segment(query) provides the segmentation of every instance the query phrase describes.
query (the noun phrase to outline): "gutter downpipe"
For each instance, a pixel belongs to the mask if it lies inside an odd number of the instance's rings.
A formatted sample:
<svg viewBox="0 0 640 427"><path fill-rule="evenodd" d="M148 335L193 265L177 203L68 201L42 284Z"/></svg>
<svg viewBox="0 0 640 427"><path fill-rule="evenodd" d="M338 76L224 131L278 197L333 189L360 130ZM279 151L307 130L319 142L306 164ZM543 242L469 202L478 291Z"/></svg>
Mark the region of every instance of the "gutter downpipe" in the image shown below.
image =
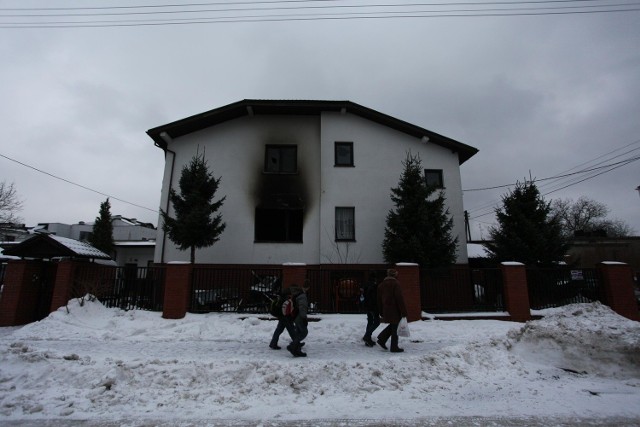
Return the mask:
<svg viewBox="0 0 640 427"><path fill-rule="evenodd" d="M168 149L168 145L174 141L167 132L161 132L159 136L165 141L166 145L164 148L166 158L167 152L172 154L172 158L170 174L167 196L166 208L165 212L169 212L170 203L170 199L169 195L172 187L173 176L175 165L175 161L176 153L173 151ZM166 233L163 227L163 234L161 254L161 263L164 264L165 262Z"/></svg>

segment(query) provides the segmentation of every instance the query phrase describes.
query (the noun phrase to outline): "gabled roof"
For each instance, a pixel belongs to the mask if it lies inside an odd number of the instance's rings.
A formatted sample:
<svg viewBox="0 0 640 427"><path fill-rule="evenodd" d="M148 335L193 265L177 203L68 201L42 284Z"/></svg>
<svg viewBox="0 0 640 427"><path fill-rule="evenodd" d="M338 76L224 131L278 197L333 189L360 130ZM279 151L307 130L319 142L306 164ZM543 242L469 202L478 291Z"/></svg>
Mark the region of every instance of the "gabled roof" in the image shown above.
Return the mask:
<svg viewBox="0 0 640 427"><path fill-rule="evenodd" d="M163 137L163 133L173 139L228 121L245 116L258 115L318 115L324 111L348 112L418 138L427 137L429 142L448 148L458 153L460 165L477 153L478 149L428 130L360 105L349 101L290 100L251 100L247 99L150 129L146 133L154 140L155 145L166 151L167 143Z"/></svg>
<svg viewBox="0 0 640 427"><path fill-rule="evenodd" d="M48 259L60 257L68 257L90 259L111 259L111 257L87 243L67 238L46 234L38 234L16 245L4 250L4 255L10 255L25 258Z"/></svg>

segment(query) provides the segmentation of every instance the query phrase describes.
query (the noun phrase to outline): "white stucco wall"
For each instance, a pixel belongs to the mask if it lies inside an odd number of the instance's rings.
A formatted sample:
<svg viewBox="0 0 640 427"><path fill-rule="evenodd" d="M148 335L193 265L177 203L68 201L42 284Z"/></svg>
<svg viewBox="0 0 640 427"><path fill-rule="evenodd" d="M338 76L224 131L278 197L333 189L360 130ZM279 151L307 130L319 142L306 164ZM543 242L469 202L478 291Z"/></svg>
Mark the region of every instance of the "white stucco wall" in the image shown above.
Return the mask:
<svg viewBox="0 0 640 427"><path fill-rule="evenodd" d="M173 188L179 191L178 182L183 165L187 164L200 148L200 152L205 148L205 157L214 176L222 179L215 200L227 196L221 211L226 228L218 242L212 247L196 251L196 263L265 263L298 262L315 263L319 258L318 227L319 217L317 192L314 188L319 180L319 116L280 117L276 116L255 116L236 119L173 141L168 148L176 153ZM306 207L304 216L303 243L254 243L254 226L255 208L259 201L263 177L265 149L266 144L297 144L299 181L303 183ZM188 261L189 251L180 251L167 238L164 256L165 261ZM167 157L161 200L161 207L166 210L171 152ZM160 262L162 251L162 240L159 236L156 252L156 262Z"/></svg>
<svg viewBox="0 0 640 427"><path fill-rule="evenodd" d="M447 201L454 219L454 234L459 236L459 262L466 262L461 184L457 154L437 145L422 142L418 139L348 113L324 113L320 116L256 116L237 119L176 139L168 144L168 150L175 152L172 185L177 191L181 170L198 151L203 151L214 176L222 178L216 199L227 196L221 211L227 228L215 246L196 251L196 263L222 263L277 264L285 262L301 262L309 264L348 262L353 263L382 263L382 243L387 213L392 207L389 190L398 184L407 151L420 155L424 169L443 169ZM297 144L299 181L304 183L303 190L305 206L303 243L254 243L254 218L261 188L266 144ZM343 256L339 256L334 238L335 206L355 206L356 241L348 245L349 257L345 256L346 244L339 244ZM160 217L155 262L188 261L189 251L179 251L171 241L165 239L164 252ZM334 145L336 141L354 142L354 167L334 167ZM173 153L167 152L160 206L166 210Z"/></svg>

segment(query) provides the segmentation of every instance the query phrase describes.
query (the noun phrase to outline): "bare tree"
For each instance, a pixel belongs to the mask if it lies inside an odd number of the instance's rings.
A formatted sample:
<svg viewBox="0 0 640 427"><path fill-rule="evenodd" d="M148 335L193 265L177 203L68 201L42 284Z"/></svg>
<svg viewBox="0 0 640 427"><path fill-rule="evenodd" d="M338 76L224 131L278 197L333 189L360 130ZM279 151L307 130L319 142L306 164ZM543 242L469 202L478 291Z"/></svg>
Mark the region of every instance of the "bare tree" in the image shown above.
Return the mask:
<svg viewBox="0 0 640 427"><path fill-rule="evenodd" d="M8 184L4 181L0 183L0 223L8 223L15 224L20 222L23 220L18 216L18 212L22 210L22 203L17 194L14 183Z"/></svg>
<svg viewBox="0 0 640 427"><path fill-rule="evenodd" d="M349 241L338 241L333 238L329 231L325 229L325 232L332 247L332 253L322 255L329 264L356 264L360 262L361 256L361 251L354 252L353 247L353 242ZM335 235L335 226L334 228L333 235Z"/></svg>
<svg viewBox="0 0 640 427"><path fill-rule="evenodd" d="M605 204L583 196L576 201L569 199L557 199L552 202L551 206L553 215L557 217L562 225L564 234L568 236L574 236L576 232L594 232L598 231L603 232L610 237L619 237L631 235L633 231L629 225L620 220L608 219L609 209Z"/></svg>

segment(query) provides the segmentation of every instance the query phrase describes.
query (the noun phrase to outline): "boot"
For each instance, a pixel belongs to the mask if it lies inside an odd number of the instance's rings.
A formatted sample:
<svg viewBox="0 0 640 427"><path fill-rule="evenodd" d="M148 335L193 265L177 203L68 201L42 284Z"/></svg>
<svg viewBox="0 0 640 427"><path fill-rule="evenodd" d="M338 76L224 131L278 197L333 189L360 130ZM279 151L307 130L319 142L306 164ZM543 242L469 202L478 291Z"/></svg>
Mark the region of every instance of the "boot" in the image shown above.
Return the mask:
<svg viewBox="0 0 640 427"><path fill-rule="evenodd" d="M391 338L391 347L390 351L396 353L401 352L405 351L404 350L398 347L398 341L399 339L397 335L392 335Z"/></svg>

